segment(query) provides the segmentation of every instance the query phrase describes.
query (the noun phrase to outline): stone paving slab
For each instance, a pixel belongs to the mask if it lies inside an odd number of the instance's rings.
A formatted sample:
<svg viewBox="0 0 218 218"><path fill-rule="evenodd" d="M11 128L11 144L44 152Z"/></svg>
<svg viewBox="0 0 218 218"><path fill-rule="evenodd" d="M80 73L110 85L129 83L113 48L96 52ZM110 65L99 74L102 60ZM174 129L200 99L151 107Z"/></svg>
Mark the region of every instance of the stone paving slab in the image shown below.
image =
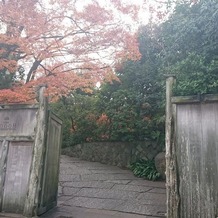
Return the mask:
<svg viewBox="0 0 218 218"><path fill-rule="evenodd" d="M104 188L109 189L113 187L114 186L114 182L110 182L96 181L92 182L94 181L81 181L79 182L66 182L62 183L62 186L67 187L84 188L100 188L98 189Z"/></svg>
<svg viewBox="0 0 218 218"><path fill-rule="evenodd" d="M122 170L122 171L119 169L114 168L116 169L93 169L95 170L91 169L90 171L91 173L96 174L129 174L129 170Z"/></svg>
<svg viewBox="0 0 218 218"><path fill-rule="evenodd" d="M88 174L92 174L94 173L90 170L86 170L82 169L82 170L78 168L66 168L68 169L64 169L60 170L60 175L83 175Z"/></svg>
<svg viewBox="0 0 218 218"><path fill-rule="evenodd" d="M86 161L62 155L60 165L59 187L58 194L58 201L57 206L40 217L45 218L115 218L163 218L166 211L166 202L165 183L148 181L135 177L131 171L114 166L110 166L99 163ZM20 215L15 215L1 214L0 212L0 217L15 218L24 218Z"/></svg>
<svg viewBox="0 0 218 218"><path fill-rule="evenodd" d="M137 216L142 217L163 217L166 210L165 203L166 199L165 188L165 184L162 182L156 182L148 181L135 177L131 171L114 166L110 166L99 163L85 161L65 156L62 156L61 162L60 185L58 209L56 207L56 212L63 213L62 208L74 208L71 215L76 217L77 210L79 207L83 211L81 216L78 215L78 218L84 218L90 209L95 210L98 210L98 216L96 216L96 211L92 214L86 217L98 217L104 218L118 216L127 218L128 216L133 218ZM56 214L53 211L53 216ZM107 210L106 214L103 213ZM120 213L119 215L115 213Z"/></svg>
<svg viewBox="0 0 218 218"><path fill-rule="evenodd" d="M120 184L124 184L125 185L131 182L131 180L107 180L102 182L107 183Z"/></svg>
<svg viewBox="0 0 218 218"><path fill-rule="evenodd" d="M115 210L116 207L125 203L125 200L115 199L110 199L98 198L80 197L74 197L74 198L69 200L62 205L67 206L75 206L89 208L100 209L111 210Z"/></svg>
<svg viewBox="0 0 218 218"><path fill-rule="evenodd" d="M160 188L164 188L165 190L165 183L163 182L158 181L152 182L154 181L149 181L141 179L137 179L135 178L134 180L130 180L132 181L128 184L131 185L140 185L150 187L156 188L154 187Z"/></svg>
<svg viewBox="0 0 218 218"><path fill-rule="evenodd" d="M60 208L56 208L45 215L44 215L40 217L47 218L159 218L159 215L158 217L152 216L138 215L140 214L125 213L114 211L102 210L96 209L92 209L76 207L70 207L64 206Z"/></svg>
<svg viewBox="0 0 218 218"><path fill-rule="evenodd" d="M79 175L68 175L60 174L59 179L60 182L64 182L75 181L81 181L81 176Z"/></svg>
<svg viewBox="0 0 218 218"><path fill-rule="evenodd" d="M140 186L130 185L126 184L128 185L122 184L115 184L113 187L113 189L118 190L135 191L133 192L146 192L152 190L152 188L150 187Z"/></svg>
<svg viewBox="0 0 218 218"><path fill-rule="evenodd" d="M134 202L131 200L119 205L117 205L114 209L121 212L127 212L132 213L141 214L149 216L164 216L165 212L165 206L158 206L157 208L157 205L144 204L144 205Z"/></svg>
<svg viewBox="0 0 218 218"><path fill-rule="evenodd" d="M62 192L58 194L65 196L76 196L76 195L81 189L80 188L68 187L63 187L62 190Z"/></svg>
<svg viewBox="0 0 218 218"><path fill-rule="evenodd" d="M159 205L160 203L164 204L163 203L165 204L166 195L165 194L155 193L145 192L147 193L142 193L138 196L137 200L141 201L142 203L147 201L148 200L152 200L155 204Z"/></svg>
<svg viewBox="0 0 218 218"><path fill-rule="evenodd" d="M148 191L150 193L155 193L166 194L166 189L164 188L153 188ZM148 187L147 186L147 188L148 188Z"/></svg>
<svg viewBox="0 0 218 218"><path fill-rule="evenodd" d="M107 189L89 188L82 188L79 192L75 194L76 196L89 197L96 198L113 199L134 199L140 196L138 192L134 192L125 190L121 190Z"/></svg>
<svg viewBox="0 0 218 218"><path fill-rule="evenodd" d="M85 175L81 175L81 180L84 181L97 181L114 180L124 180L135 179L135 176L132 174L127 174L117 173L115 174L99 174Z"/></svg>

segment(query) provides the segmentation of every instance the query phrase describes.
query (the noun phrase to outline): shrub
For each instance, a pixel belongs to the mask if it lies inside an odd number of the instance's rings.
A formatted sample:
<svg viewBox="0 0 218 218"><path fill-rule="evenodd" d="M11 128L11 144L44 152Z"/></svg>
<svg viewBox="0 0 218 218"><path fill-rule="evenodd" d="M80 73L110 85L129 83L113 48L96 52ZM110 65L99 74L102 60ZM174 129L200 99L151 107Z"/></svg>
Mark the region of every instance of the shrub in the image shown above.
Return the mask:
<svg viewBox="0 0 218 218"><path fill-rule="evenodd" d="M156 169L154 160L140 160L135 162L131 164L130 163L130 168L133 172L135 176L147 179L148 180L152 180L154 181L160 179L160 173L158 173Z"/></svg>

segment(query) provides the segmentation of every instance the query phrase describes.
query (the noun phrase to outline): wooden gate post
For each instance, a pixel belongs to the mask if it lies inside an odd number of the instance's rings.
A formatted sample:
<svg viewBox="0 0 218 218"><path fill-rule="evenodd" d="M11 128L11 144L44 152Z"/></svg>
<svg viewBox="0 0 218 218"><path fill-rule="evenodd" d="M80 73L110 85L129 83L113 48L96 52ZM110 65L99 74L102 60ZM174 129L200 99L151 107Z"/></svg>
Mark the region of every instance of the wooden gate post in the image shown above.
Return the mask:
<svg viewBox="0 0 218 218"><path fill-rule="evenodd" d="M174 131L173 110L172 101L171 103L173 85L175 81L175 77L171 75L168 75L166 81L166 123L165 130L166 134L165 138L166 152L166 179L167 201L167 218L179 218L179 200L178 185L177 172L176 159L176 155L175 138L174 140L175 135Z"/></svg>
<svg viewBox="0 0 218 218"><path fill-rule="evenodd" d="M39 92L39 108L37 114L37 124L35 132L35 138L33 150L33 154L31 167L30 171L29 184L27 195L25 202L24 210L23 215L27 217L37 216L38 203L39 191L39 187L41 179L42 173L43 160L43 156L45 141L47 114L48 101L46 97L44 95L45 87L40 87Z"/></svg>

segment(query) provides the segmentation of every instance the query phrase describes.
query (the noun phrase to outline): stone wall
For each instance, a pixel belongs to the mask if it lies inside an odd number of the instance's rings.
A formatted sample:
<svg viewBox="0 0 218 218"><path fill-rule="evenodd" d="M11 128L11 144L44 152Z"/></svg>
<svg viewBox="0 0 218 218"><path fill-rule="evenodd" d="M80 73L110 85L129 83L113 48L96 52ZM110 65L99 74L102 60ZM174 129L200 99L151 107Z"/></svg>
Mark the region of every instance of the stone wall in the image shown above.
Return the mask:
<svg viewBox="0 0 218 218"><path fill-rule="evenodd" d="M161 150L160 146L152 142L132 142L128 143L120 142L97 142L93 143L89 143L79 144L75 146L62 149L62 153L70 156L77 157L81 158L85 160L99 162L111 165L115 165L121 167L127 167L130 163L135 161L138 159L153 159Z"/></svg>

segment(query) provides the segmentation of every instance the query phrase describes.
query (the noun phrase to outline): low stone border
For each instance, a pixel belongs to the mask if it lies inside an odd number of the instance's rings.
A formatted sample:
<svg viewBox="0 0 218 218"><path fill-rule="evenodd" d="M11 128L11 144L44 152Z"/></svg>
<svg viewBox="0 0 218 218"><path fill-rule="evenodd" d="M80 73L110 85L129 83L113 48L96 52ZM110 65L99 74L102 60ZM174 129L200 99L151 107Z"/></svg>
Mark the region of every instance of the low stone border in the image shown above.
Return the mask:
<svg viewBox="0 0 218 218"><path fill-rule="evenodd" d="M121 167L128 167L129 164L139 159L153 159L161 150L160 146L153 142L128 142L130 143L124 142L96 142L94 143L89 143L79 144L75 146L62 149L62 154L68 155L73 157L77 157L81 158L85 160L98 162L111 165L115 165Z"/></svg>

